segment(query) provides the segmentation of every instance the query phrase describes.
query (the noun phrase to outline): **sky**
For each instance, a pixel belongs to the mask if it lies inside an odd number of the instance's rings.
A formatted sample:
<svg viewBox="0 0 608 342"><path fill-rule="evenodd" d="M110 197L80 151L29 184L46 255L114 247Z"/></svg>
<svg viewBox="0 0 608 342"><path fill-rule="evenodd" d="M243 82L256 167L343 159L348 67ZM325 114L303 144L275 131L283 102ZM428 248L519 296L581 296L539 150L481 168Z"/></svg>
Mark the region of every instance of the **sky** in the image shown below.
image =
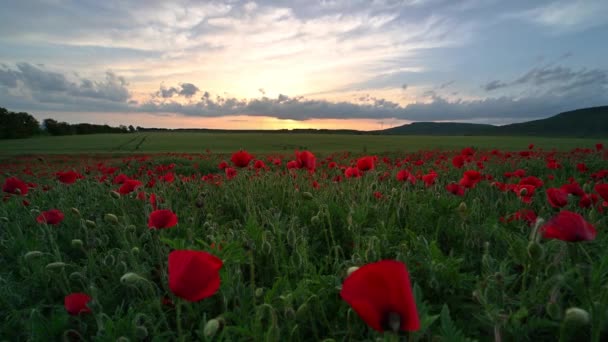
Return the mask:
<svg viewBox="0 0 608 342"><path fill-rule="evenodd" d="M548 117L567 110L608 104L608 1L405 0L188 1L150 0L125 1L115 0L0 0L0 107L30 113L41 121L49 117L60 121L175 128L272 129L314 128L375 130L417 121L447 121L504 124Z"/></svg>

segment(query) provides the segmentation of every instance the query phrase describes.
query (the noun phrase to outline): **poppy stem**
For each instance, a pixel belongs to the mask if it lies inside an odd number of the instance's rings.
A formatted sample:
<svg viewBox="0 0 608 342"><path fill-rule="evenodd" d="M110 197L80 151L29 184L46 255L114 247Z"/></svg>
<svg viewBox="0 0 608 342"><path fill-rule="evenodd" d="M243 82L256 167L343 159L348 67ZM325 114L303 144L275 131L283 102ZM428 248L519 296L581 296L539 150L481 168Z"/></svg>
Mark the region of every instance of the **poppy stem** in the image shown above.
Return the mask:
<svg viewBox="0 0 608 342"><path fill-rule="evenodd" d="M182 303L181 299L177 299L176 304L176 320L178 336L178 340L181 342L185 341L184 335L183 334L181 318L182 308Z"/></svg>
<svg viewBox="0 0 608 342"><path fill-rule="evenodd" d="M397 333L389 332L385 332L384 335L384 341L387 342L398 342L399 340L399 336Z"/></svg>

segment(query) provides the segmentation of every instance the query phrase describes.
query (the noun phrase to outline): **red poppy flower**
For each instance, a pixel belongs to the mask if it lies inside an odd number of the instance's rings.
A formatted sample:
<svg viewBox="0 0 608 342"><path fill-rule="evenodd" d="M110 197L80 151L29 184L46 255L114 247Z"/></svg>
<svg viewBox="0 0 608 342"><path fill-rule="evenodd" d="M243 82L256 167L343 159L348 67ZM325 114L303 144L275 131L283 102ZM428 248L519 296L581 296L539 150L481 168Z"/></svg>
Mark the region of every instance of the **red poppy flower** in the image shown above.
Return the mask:
<svg viewBox="0 0 608 342"><path fill-rule="evenodd" d="M541 229L544 238L549 239L557 239L570 242L587 241L594 240L597 233L594 227L590 224L580 215L576 213L564 210L559 213L559 214L548 221Z"/></svg>
<svg viewBox="0 0 608 342"><path fill-rule="evenodd" d="M362 157L357 160L357 168L361 171L366 171L373 170L375 166L374 163L374 158L371 156L364 156L366 157Z"/></svg>
<svg viewBox="0 0 608 342"><path fill-rule="evenodd" d="M446 190L451 193L458 196L464 196L465 190L466 189L462 186L456 183L451 183L446 186Z"/></svg>
<svg viewBox="0 0 608 342"><path fill-rule="evenodd" d="M577 165L577 169L580 173L584 173L589 171L589 170L585 163L578 163Z"/></svg>
<svg viewBox="0 0 608 342"><path fill-rule="evenodd" d="M218 168L221 170L223 170L228 167L228 163L225 161L223 161L219 163Z"/></svg>
<svg viewBox="0 0 608 342"><path fill-rule="evenodd" d="M126 175L124 174L120 174L116 176L115 176L113 180L113 184L122 184L130 178Z"/></svg>
<svg viewBox="0 0 608 342"><path fill-rule="evenodd" d="M552 207L556 208L560 208L566 206L568 202L568 193L565 191L559 188L550 188L546 190L546 193L547 199Z"/></svg>
<svg viewBox="0 0 608 342"><path fill-rule="evenodd" d="M346 178L357 178L362 176L362 175L361 171L358 168L350 167L346 169L344 174Z"/></svg>
<svg viewBox="0 0 608 342"><path fill-rule="evenodd" d="M566 193L574 195L580 197L585 195L585 193L578 183L568 183L561 186L561 189L565 191Z"/></svg>
<svg viewBox="0 0 608 342"><path fill-rule="evenodd" d="M603 150L603 144L601 143L597 143L596 146L596 150L599 151Z"/></svg>
<svg viewBox="0 0 608 342"><path fill-rule="evenodd" d="M454 167L458 168L462 168L463 167L465 162L465 158L461 155L457 155L452 159L452 163Z"/></svg>
<svg viewBox="0 0 608 342"><path fill-rule="evenodd" d="M459 184L465 187L466 188L473 188L475 187L477 183L481 181L481 173L475 170L467 170L466 172L465 170L463 177L460 181Z"/></svg>
<svg viewBox="0 0 608 342"><path fill-rule="evenodd" d="M177 296L191 302L196 302L211 296L216 293L220 285L220 280L219 271L223 265L222 260L208 253L202 251L186 250L175 250L170 253L168 259L168 264L169 286L172 292Z"/></svg>
<svg viewBox="0 0 608 342"><path fill-rule="evenodd" d="M383 197L383 196L382 192L377 191L376 190L373 194L376 199L382 199Z"/></svg>
<svg viewBox="0 0 608 342"><path fill-rule="evenodd" d="M65 184L71 184L75 183L77 179L82 178L83 178L83 176L76 172L72 170L64 172L58 172L56 173L57 179L61 182Z"/></svg>
<svg viewBox="0 0 608 342"><path fill-rule="evenodd" d="M401 170L397 173L396 178L397 180L401 182L408 181L412 184L414 184L416 183L416 179L414 175L412 175L409 171L405 170Z"/></svg>
<svg viewBox="0 0 608 342"><path fill-rule="evenodd" d="M475 152L472 147L466 147L461 151L461 155L464 156L473 156Z"/></svg>
<svg viewBox="0 0 608 342"><path fill-rule="evenodd" d="M157 197L155 193L151 193L149 197L149 201L154 210L157 210Z"/></svg>
<svg viewBox="0 0 608 342"><path fill-rule="evenodd" d="M519 183L521 185L531 185L535 187L536 188L542 187L543 185L543 181L540 179L534 176L529 176L521 179Z"/></svg>
<svg viewBox="0 0 608 342"><path fill-rule="evenodd" d="M50 225L57 225L62 222L64 218L64 214L59 210L55 209L51 209L51 210L41 212L41 213L36 219L37 222L43 224L41 223L46 223Z"/></svg>
<svg viewBox="0 0 608 342"><path fill-rule="evenodd" d="M296 160L299 166L299 168L305 168L309 170L314 170L316 166L316 158L312 152L306 150L301 152L297 151L295 152L296 156Z"/></svg>
<svg viewBox="0 0 608 342"><path fill-rule="evenodd" d="M128 194L132 192L137 188L143 185L142 184L139 180L132 179L128 179L123 182L121 186L118 190L119 193L123 195Z"/></svg>
<svg viewBox="0 0 608 342"><path fill-rule="evenodd" d="M232 163L237 167L247 167L252 159L253 159L253 156L246 151L240 150L240 151L233 153L232 157L231 158Z"/></svg>
<svg viewBox="0 0 608 342"><path fill-rule="evenodd" d="M594 188L597 193L606 201L608 201L608 184L596 184Z"/></svg>
<svg viewBox="0 0 608 342"><path fill-rule="evenodd" d="M537 217L536 213L532 210L528 209L522 209L511 215L509 215L506 219L502 218L501 217L501 221L507 222L511 222L516 220L519 221L525 221L527 222L529 226L533 226L536 222L537 221Z"/></svg>
<svg viewBox="0 0 608 342"><path fill-rule="evenodd" d="M28 191L28 187L26 183L16 177L10 177L5 180L3 187L3 191L11 194L15 194L26 195Z"/></svg>
<svg viewBox="0 0 608 342"><path fill-rule="evenodd" d="M84 293L72 293L64 297L64 306L67 312L71 315L78 315L84 313L91 313L91 308L87 307L87 303L91 300L90 296Z"/></svg>
<svg viewBox="0 0 608 342"><path fill-rule="evenodd" d="M164 209L160 210L155 210L150 214L148 222L148 227L151 229L162 229L169 228L175 226L178 222L178 217L171 210Z"/></svg>
<svg viewBox="0 0 608 342"><path fill-rule="evenodd" d="M226 178L230 180L231 179L235 178L237 176L237 172L236 169L229 167L228 166L225 170L225 172Z"/></svg>
<svg viewBox="0 0 608 342"><path fill-rule="evenodd" d="M261 160L256 160L254 164L254 168L257 169L262 169L266 167L265 163Z"/></svg>
<svg viewBox="0 0 608 342"><path fill-rule="evenodd" d="M422 179L425 184L425 186L429 187L433 185L438 175L436 173L432 172L428 174L422 176Z"/></svg>
<svg viewBox="0 0 608 342"><path fill-rule="evenodd" d="M375 330L382 332L386 330L415 331L421 327L407 269L404 263L392 260L384 260L362 266L344 280L340 295L368 325Z"/></svg>

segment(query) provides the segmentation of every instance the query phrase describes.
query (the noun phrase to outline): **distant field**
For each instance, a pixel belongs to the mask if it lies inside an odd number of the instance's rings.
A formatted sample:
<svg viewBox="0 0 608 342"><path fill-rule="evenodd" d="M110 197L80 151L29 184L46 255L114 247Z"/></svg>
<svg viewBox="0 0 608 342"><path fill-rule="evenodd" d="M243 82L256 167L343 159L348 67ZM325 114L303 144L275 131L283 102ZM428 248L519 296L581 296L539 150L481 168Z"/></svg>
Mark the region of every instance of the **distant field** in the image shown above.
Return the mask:
<svg viewBox="0 0 608 342"><path fill-rule="evenodd" d="M214 133L198 133L168 132L162 133L114 134L47 137L41 137L19 140L8 140L0 141L0 155L87 153L124 153L203 152L207 149L218 153L235 151L242 148L252 152L262 153L267 152L291 152L295 149L308 149L319 153L339 151L365 152L414 151L424 149L451 149L469 146L492 149L525 149L531 142L540 148L566 150L578 147L593 147L597 139L546 138L534 137L511 137L447 136L390 136L368 135L306 134Z"/></svg>

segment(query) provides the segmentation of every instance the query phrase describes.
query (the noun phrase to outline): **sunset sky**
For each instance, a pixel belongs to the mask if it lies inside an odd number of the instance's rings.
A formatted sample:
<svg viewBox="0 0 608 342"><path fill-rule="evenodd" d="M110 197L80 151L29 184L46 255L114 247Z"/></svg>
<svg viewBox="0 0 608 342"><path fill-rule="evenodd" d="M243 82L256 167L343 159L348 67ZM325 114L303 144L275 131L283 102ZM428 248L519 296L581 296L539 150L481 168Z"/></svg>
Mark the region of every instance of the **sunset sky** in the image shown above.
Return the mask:
<svg viewBox="0 0 608 342"><path fill-rule="evenodd" d="M25 0L3 1L0 13L0 107L31 113L40 120L49 117L73 123L84 122L172 128L201 127L235 129L324 128L381 129L415 121L454 121L502 124L551 116L565 110L608 104L608 1L386 0L209 1Z"/></svg>

